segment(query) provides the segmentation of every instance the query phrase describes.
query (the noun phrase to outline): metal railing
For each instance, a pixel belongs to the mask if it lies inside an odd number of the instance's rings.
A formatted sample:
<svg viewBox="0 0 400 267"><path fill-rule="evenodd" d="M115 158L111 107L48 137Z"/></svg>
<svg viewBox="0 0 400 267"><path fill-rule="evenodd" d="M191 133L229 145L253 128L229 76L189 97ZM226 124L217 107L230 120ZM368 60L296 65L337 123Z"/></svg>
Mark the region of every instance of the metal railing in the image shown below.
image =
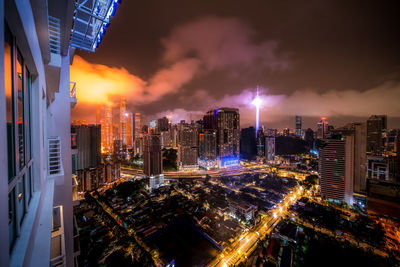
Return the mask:
<svg viewBox="0 0 400 267"><path fill-rule="evenodd" d="M76 82L70 82L70 97L72 98L76 98Z"/></svg>
<svg viewBox="0 0 400 267"><path fill-rule="evenodd" d="M60 54L60 19L50 16L48 16L49 32L49 41L50 51L51 53Z"/></svg>
<svg viewBox="0 0 400 267"><path fill-rule="evenodd" d="M48 138L48 174L51 175L55 175L60 174L62 169L61 166L61 142L59 137L50 137L52 138Z"/></svg>

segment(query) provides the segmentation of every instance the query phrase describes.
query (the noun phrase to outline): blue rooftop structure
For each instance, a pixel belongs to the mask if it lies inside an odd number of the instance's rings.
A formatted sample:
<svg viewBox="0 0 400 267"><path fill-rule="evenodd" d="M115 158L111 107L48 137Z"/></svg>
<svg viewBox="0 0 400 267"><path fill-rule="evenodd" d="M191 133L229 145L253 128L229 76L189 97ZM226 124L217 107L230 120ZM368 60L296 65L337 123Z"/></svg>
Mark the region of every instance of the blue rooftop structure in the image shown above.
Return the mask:
<svg viewBox="0 0 400 267"><path fill-rule="evenodd" d="M94 52L100 43L110 22L110 18L114 15L118 4L121 0L76 0L73 19L73 26L71 30L71 41L70 43L71 47L90 52Z"/></svg>

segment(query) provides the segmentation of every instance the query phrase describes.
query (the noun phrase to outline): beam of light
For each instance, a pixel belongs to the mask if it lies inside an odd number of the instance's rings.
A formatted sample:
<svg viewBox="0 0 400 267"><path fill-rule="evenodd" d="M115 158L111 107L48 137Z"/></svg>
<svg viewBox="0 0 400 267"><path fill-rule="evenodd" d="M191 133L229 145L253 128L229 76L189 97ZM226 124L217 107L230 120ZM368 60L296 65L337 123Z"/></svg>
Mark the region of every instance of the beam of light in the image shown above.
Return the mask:
<svg viewBox="0 0 400 267"><path fill-rule="evenodd" d="M256 106L256 136L258 135L259 125L259 109L262 102L261 98L259 97L258 90L258 86L257 89L257 94L255 98L252 102L252 104Z"/></svg>

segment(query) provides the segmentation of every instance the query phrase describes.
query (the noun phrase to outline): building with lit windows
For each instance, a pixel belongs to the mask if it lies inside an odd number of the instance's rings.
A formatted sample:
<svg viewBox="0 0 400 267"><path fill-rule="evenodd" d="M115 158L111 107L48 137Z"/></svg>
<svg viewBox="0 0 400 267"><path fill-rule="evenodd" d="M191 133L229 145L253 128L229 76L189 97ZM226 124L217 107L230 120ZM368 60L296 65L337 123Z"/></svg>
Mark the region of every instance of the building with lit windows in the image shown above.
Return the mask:
<svg viewBox="0 0 400 267"><path fill-rule="evenodd" d="M178 126L178 166L180 170L193 170L198 169L198 131L197 127L193 124L188 124L181 122Z"/></svg>
<svg viewBox="0 0 400 267"><path fill-rule="evenodd" d="M161 140L161 136L156 134L148 134L144 135L143 144L143 172L148 180L150 188L157 188L163 185L164 183L163 166L162 159Z"/></svg>
<svg viewBox="0 0 400 267"><path fill-rule="evenodd" d="M302 118L301 116L297 116L296 114L295 118L296 134L298 136L302 136Z"/></svg>
<svg viewBox="0 0 400 267"><path fill-rule="evenodd" d="M207 131L199 134L199 153L198 162L199 166L205 169L211 169L216 168L218 167L217 163L216 142L216 132L214 131Z"/></svg>
<svg viewBox="0 0 400 267"><path fill-rule="evenodd" d="M317 124L317 138L319 139L323 139L327 138L329 133L328 126L328 122L326 117L322 117L320 121Z"/></svg>
<svg viewBox="0 0 400 267"><path fill-rule="evenodd" d="M265 156L267 161L274 161L275 159L275 137L266 137L265 140Z"/></svg>
<svg viewBox="0 0 400 267"><path fill-rule="evenodd" d="M119 115L119 139L123 143L121 144L126 146L127 145L126 132L127 131L126 126L126 120L127 116L126 109L126 100L125 98L121 98L120 104Z"/></svg>
<svg viewBox="0 0 400 267"><path fill-rule="evenodd" d="M134 140L133 131L134 133L133 124L133 116L132 112L128 112L127 110L125 117L126 127L126 143L127 149L132 149L133 147L133 138Z"/></svg>
<svg viewBox="0 0 400 267"><path fill-rule="evenodd" d="M215 130L217 134L217 155L219 163L219 167L225 167L237 165L239 164L240 152L240 118L239 109L233 108L218 108L220 109L211 110L207 112L203 119L203 126L205 130Z"/></svg>
<svg viewBox="0 0 400 267"><path fill-rule="evenodd" d="M142 122L141 113L135 113L134 116L134 135L135 139L140 136L140 135L142 132Z"/></svg>
<svg viewBox="0 0 400 267"><path fill-rule="evenodd" d="M386 131L387 125L387 116L385 115L372 115L367 121L367 152L371 155L382 156L384 152L384 132Z"/></svg>
<svg viewBox="0 0 400 267"><path fill-rule="evenodd" d="M264 157L265 155L265 137L263 129L259 129L257 133L256 143L257 147L257 156L260 157Z"/></svg>
<svg viewBox="0 0 400 267"><path fill-rule="evenodd" d="M319 167L321 195L323 198L346 203L353 206L354 169L354 135L347 135L342 138L335 139L331 138L326 140L326 144L320 151Z"/></svg>
<svg viewBox="0 0 400 267"><path fill-rule="evenodd" d="M71 125L71 133L76 139L76 154L77 155L73 154L73 160L76 159L76 169L78 170L87 168L91 167L95 167L101 164L101 125L90 125L82 124L80 125Z"/></svg>
<svg viewBox="0 0 400 267"><path fill-rule="evenodd" d="M0 266L76 266L79 249L74 241L79 233L74 222L72 184L73 186L70 112L77 102L76 95L79 85L70 80L70 66L76 49L94 52L101 40L102 35L116 9L117 2L112 0L98 1L65 0L31 1L0 0L0 61L4 62L0 67L0 168L2 175L0 181L0 226Z"/></svg>

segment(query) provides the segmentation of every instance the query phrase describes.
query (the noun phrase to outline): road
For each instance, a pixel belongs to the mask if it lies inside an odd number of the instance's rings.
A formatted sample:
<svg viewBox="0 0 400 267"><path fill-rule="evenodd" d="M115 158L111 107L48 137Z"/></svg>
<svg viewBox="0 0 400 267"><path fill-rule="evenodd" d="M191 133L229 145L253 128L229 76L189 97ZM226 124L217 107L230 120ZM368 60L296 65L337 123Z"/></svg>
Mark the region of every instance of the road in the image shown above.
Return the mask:
<svg viewBox="0 0 400 267"><path fill-rule="evenodd" d="M290 205L295 203L302 196L303 190L301 186L299 186L289 194L285 198L281 204L277 205L276 209L270 211L269 215L265 216L257 226L253 229L247 232L243 235L230 247L225 249L223 253L218 256L214 261L209 264L209 266L221 266L223 267L236 265L241 261L249 256L257 245L257 241L261 238L263 238L271 232L277 223L285 216Z"/></svg>

